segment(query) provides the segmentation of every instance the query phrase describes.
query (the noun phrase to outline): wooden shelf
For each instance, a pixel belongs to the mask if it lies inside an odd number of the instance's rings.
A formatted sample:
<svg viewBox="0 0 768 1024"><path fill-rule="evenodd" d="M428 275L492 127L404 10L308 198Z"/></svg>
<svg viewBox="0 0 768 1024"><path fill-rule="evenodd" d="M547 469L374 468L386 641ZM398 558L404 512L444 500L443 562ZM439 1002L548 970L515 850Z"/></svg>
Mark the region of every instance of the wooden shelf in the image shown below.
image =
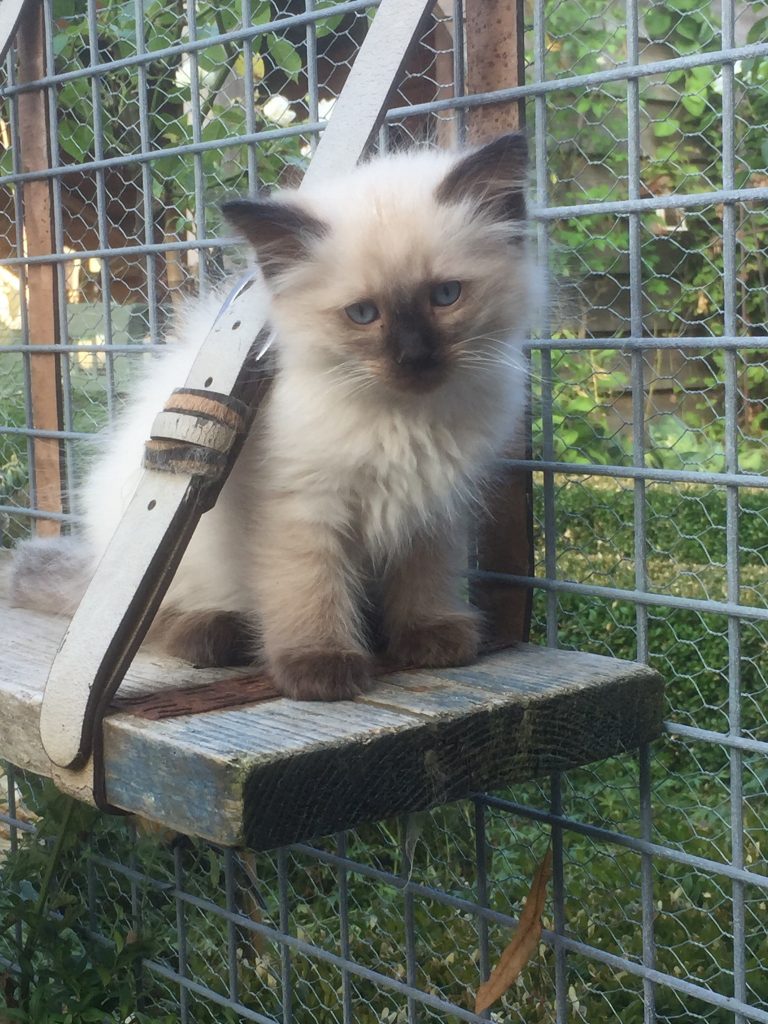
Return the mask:
<svg viewBox="0 0 768 1024"><path fill-rule="evenodd" d="M177 830L224 844L264 849L437 804L617 754L658 736L661 725L663 685L659 675L647 667L604 657L521 645L516 649L488 656L470 668L402 673L383 677L367 697L339 704L301 704L281 699L157 720L121 711L105 721L105 759L108 800L114 805ZM0 756L23 769L49 776L50 768L38 737L38 720L48 668L66 624L64 620L8 607L0 598ZM249 676L245 670L196 670L181 661L139 655L119 691L121 700L191 686L211 689Z"/></svg>

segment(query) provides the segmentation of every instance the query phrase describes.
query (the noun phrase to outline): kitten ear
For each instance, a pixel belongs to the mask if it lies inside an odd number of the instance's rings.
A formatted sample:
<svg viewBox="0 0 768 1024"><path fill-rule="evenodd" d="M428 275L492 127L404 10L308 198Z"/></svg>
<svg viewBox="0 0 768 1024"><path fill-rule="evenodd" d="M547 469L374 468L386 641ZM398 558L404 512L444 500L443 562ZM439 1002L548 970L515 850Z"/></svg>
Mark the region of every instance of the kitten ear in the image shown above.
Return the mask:
<svg viewBox="0 0 768 1024"><path fill-rule="evenodd" d="M261 200L238 199L223 204L222 211L227 219L255 248L258 260L266 278L271 278L289 269L298 262L307 259L310 254L312 243L325 236L330 230L325 223L296 205L269 199Z"/></svg>
<svg viewBox="0 0 768 1024"><path fill-rule="evenodd" d="M449 204L470 200L476 201L480 210L489 214L496 220L524 220L526 216L525 195L528 150L526 138L522 133L509 133L468 154L457 163L438 187L436 197L439 202Z"/></svg>

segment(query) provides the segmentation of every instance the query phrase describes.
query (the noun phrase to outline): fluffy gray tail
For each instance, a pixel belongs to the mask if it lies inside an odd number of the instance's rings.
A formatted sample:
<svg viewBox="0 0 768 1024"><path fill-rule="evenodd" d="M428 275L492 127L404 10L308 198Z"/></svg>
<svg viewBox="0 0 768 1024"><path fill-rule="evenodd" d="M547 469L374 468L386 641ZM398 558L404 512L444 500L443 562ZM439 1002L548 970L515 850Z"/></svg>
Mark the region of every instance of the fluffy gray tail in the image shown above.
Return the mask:
<svg viewBox="0 0 768 1024"><path fill-rule="evenodd" d="M83 538L75 536L63 536L54 538L36 538L22 543L15 549L11 570L10 593L11 604L18 606L60 615L73 615L95 569L95 560L92 550Z"/></svg>

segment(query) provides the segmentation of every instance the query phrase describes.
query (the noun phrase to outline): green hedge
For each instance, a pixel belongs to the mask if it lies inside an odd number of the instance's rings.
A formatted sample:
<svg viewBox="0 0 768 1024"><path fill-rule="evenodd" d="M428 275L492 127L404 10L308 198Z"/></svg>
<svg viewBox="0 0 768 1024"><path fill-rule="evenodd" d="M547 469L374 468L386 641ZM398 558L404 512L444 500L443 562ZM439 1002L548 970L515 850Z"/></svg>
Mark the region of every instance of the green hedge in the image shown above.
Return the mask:
<svg viewBox="0 0 768 1024"><path fill-rule="evenodd" d="M672 555L678 563L725 565L726 559L726 488L707 485L646 483L645 503L650 554L659 553ZM598 551L605 542L631 558L634 546L634 494L631 482L594 478L570 477L561 481L556 500L558 537L567 534L570 543L585 554ZM738 525L742 565L768 566L768 490L740 488ZM537 505L540 513L543 509L543 495L539 494Z"/></svg>

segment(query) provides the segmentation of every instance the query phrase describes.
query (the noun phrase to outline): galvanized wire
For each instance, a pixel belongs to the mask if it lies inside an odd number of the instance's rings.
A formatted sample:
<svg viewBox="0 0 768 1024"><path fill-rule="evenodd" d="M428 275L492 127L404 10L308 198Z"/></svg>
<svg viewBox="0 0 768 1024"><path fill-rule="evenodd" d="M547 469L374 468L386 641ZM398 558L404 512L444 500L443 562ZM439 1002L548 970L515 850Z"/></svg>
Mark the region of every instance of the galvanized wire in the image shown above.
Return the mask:
<svg viewBox="0 0 768 1024"><path fill-rule="evenodd" d="M83 930L106 950L123 930L153 940L132 966L136 1001L162 1020L283 1022L576 1021L768 1022L764 937L766 814L768 579L768 446L758 424L768 424L768 316L754 312L768 254L760 223L768 193L768 169L756 157L754 111L768 113L768 42L755 5L682 0L668 8L627 0L624 10L592 0L535 0L530 10L526 84L468 96L462 28L471 5L457 0L437 7L418 72L406 76L388 114L379 145L463 137L474 110L524 98L533 145L536 240L541 261L554 264L554 299L532 342L533 458L505 461L534 471L537 565L531 577L487 576L534 585L534 637L543 642L652 661L668 679L668 718L661 742L628 756L417 817L260 855L172 839L150 840L121 825L97 823L80 855L66 862L60 886L84 907ZM225 23L201 0L170 5L165 38L147 16L151 0L134 0L134 33L118 56L99 42L99 4L84 4L86 52L67 50L56 0L46 0L46 77L21 85L13 52L0 79L0 238L2 266L19 281L0 319L0 524L7 545L41 518L70 523L76 510L41 510L34 478L34 439L60 437L72 492L93 436L119 408L180 298L214 281L234 260L213 208L230 189L252 193L310 156L375 4L237 0L237 19ZM528 883L552 831L556 867L540 950L497 1012L474 1015L471 996L507 942ZM26 862L39 819L56 798L8 768L0 815L0 870ZM35 263L55 264L60 344L29 344L25 272ZM47 90L51 145L50 168L21 173L18 98L36 87ZM35 352L62 355L62 431L33 429L30 364ZM30 256L23 248L22 184L51 181L54 252ZM133 89L131 143L115 144L109 119L119 74ZM17 921L0 944L0 963L14 976L27 926ZM176 105L164 123L156 81L173 88ZM231 67L220 103L206 104L227 60ZM701 36L689 45L679 30L691 18ZM80 108L63 101L84 83Z"/></svg>

